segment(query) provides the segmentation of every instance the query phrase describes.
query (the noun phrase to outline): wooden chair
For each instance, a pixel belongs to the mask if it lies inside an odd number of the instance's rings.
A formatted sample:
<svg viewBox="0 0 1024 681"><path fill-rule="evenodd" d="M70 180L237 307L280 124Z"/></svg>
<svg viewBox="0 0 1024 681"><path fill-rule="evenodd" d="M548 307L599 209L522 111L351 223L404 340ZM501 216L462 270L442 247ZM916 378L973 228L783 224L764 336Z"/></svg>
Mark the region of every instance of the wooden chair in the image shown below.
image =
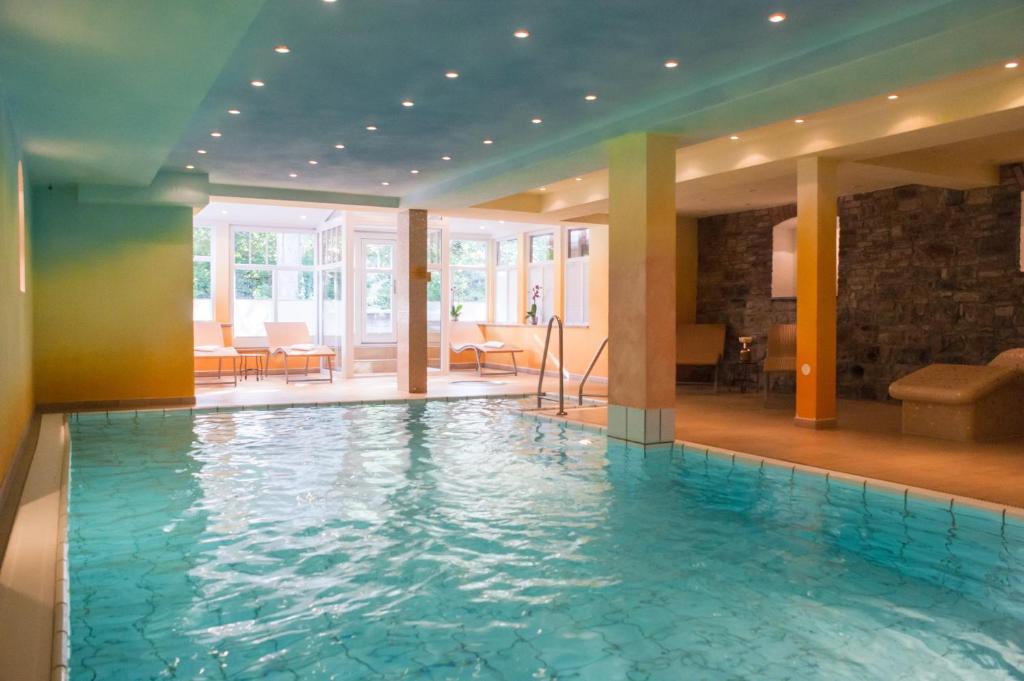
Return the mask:
<svg viewBox="0 0 1024 681"><path fill-rule="evenodd" d="M767 402L770 391L771 374L776 373L787 373L795 375L796 371L796 324L779 324L771 326L768 333L766 354L763 365L763 371L765 383L764 394L765 404Z"/></svg>
<svg viewBox="0 0 1024 681"><path fill-rule="evenodd" d="M678 327L676 340L677 348L676 365L681 366L698 366L713 367L713 389L717 393L719 365L724 351L726 328L724 324L683 324Z"/></svg>

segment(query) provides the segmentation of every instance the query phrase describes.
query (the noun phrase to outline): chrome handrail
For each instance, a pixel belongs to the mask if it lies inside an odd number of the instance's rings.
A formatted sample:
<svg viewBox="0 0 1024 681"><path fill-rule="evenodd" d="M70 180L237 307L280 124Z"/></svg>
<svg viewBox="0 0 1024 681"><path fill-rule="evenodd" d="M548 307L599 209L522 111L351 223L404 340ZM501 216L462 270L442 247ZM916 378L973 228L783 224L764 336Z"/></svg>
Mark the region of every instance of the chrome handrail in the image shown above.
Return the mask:
<svg viewBox="0 0 1024 681"><path fill-rule="evenodd" d="M537 397L537 409L541 408L544 391L543 386L545 375L547 358L553 322L558 322L558 356L560 362L564 362L563 327L562 320L556 315L552 315L548 322L545 342L542 357L542 363L540 368ZM563 367L559 366L559 408L557 415L562 416L567 415L564 408L564 374Z"/></svg>
<svg viewBox="0 0 1024 681"><path fill-rule="evenodd" d="M608 336L601 343L592 360L580 383L578 393L578 405L583 406L584 388L585 384L589 378L600 356L604 350L608 342Z"/></svg>

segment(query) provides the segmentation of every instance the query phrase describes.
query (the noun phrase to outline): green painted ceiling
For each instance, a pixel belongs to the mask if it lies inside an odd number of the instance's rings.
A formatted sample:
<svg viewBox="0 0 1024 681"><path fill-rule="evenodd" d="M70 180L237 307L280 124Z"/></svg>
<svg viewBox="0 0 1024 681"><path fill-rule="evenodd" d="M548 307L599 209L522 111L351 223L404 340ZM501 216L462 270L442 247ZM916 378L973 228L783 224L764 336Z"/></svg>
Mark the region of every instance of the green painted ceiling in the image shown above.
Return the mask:
<svg viewBox="0 0 1024 681"><path fill-rule="evenodd" d="M0 7L0 82L26 146L33 180L147 184L159 169L180 172L191 163L213 183L403 197L403 203L470 203L601 166L601 141L633 129L667 130L691 142L795 114L803 114L980 65L1023 50L1024 6L1019 0L576 0L337 0L173 0L4 0ZM774 10L787 13L787 21L774 25L766 19ZM530 30L527 40L512 36L518 27ZM669 57L680 61L677 69L663 68ZM281 43L292 50L283 56L272 49ZM588 91L599 95L595 103L583 100Z"/></svg>
<svg viewBox="0 0 1024 681"><path fill-rule="evenodd" d="M105 184L148 184L163 164L266 0L1 0L0 5L0 94L8 101L27 157L30 174L34 182L89 182Z"/></svg>

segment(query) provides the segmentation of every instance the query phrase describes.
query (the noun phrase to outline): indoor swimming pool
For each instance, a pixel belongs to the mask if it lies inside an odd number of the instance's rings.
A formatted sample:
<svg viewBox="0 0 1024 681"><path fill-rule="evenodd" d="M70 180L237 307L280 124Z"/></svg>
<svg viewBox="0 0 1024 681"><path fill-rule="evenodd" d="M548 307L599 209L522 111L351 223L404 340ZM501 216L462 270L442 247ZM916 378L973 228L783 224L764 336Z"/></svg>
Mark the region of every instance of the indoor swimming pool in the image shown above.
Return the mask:
<svg viewBox="0 0 1024 681"><path fill-rule="evenodd" d="M463 400L239 411L83 414L73 419L69 511L71 678L75 681L123 679L579 679L588 681L686 679L1024 679L1024 523L985 511L867 488L771 465L756 465L689 450L642 451L607 441L599 434L523 417L509 400Z"/></svg>

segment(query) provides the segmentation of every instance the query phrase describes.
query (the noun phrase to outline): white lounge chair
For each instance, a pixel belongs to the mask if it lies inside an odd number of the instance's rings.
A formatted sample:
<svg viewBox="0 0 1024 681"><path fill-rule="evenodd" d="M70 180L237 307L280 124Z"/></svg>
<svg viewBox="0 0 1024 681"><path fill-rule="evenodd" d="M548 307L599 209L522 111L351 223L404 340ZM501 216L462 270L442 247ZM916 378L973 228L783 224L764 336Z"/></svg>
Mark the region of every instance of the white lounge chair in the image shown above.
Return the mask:
<svg viewBox="0 0 1024 681"><path fill-rule="evenodd" d="M470 322L453 322L450 328L450 349L457 353L472 350L475 354L476 365L478 375L483 376L481 356L486 360L486 355L506 353L511 357L512 365L512 371L496 371L488 372L487 375L517 375L516 353L523 352L520 348L496 341L487 342L478 324Z"/></svg>
<svg viewBox="0 0 1024 681"><path fill-rule="evenodd" d="M286 383L295 382L333 382L333 361L336 355L334 351L326 346L313 343L308 328L304 322L264 322L267 335L268 347L271 357L278 354L283 354ZM328 378L308 378L310 358L317 358L317 371L319 375L320 367L319 360L326 358L328 367ZM300 379L291 379L289 371L289 359L305 359L304 374L308 377Z"/></svg>
<svg viewBox="0 0 1024 681"><path fill-rule="evenodd" d="M237 362L240 356L233 347L225 346L223 340L223 335L220 323L215 321L194 321L193 325L194 335L194 359L218 359L217 381L206 381L200 382L196 374L196 385L232 385L237 386ZM232 381L222 381L222 365L224 359L230 359L232 368Z"/></svg>

